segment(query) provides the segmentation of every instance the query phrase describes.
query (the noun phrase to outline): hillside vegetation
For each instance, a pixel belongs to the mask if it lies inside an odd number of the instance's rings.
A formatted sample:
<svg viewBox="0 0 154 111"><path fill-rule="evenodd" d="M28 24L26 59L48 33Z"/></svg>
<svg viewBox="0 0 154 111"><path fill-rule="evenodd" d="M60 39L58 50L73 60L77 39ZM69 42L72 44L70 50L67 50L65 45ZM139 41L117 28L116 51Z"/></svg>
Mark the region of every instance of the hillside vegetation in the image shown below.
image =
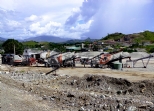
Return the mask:
<svg viewBox="0 0 154 111"><path fill-rule="evenodd" d="M153 44L154 42L154 32L146 31L140 34L144 36L144 40L147 40L152 42Z"/></svg>
<svg viewBox="0 0 154 111"><path fill-rule="evenodd" d="M114 33L113 34L109 34L105 37L101 39L103 40L116 40L121 38L126 34L118 33Z"/></svg>
<svg viewBox="0 0 154 111"><path fill-rule="evenodd" d="M121 38L125 36L129 36L132 37L133 40L132 41L140 43L145 42L149 42L154 43L154 32L149 31L145 31L143 32L131 34L116 33L110 34L109 34L101 39L102 40L115 40L116 42L116 40Z"/></svg>
<svg viewBox="0 0 154 111"><path fill-rule="evenodd" d="M129 44L133 44L131 45L130 46L125 48L126 52L127 51L131 50L132 52L132 49L141 48L139 49L144 49L148 52L152 52L153 54L154 50L154 32L149 31L145 31L143 32L131 34L126 34L128 35L121 33L117 33L109 34L105 37L101 39L102 41L111 40L116 41L114 42L118 41L123 42L127 42L123 39L126 38L128 38L126 39L130 41L126 41L131 43ZM120 46L122 46L121 43Z"/></svg>

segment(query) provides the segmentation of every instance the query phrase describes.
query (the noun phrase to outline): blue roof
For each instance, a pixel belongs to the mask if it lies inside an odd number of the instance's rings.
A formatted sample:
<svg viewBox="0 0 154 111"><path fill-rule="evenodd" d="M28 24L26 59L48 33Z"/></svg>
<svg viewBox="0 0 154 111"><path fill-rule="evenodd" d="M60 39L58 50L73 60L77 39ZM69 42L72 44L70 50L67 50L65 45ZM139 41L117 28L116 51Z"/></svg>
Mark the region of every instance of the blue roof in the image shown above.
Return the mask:
<svg viewBox="0 0 154 111"><path fill-rule="evenodd" d="M71 46L67 46L66 49L73 50L81 50L81 47Z"/></svg>

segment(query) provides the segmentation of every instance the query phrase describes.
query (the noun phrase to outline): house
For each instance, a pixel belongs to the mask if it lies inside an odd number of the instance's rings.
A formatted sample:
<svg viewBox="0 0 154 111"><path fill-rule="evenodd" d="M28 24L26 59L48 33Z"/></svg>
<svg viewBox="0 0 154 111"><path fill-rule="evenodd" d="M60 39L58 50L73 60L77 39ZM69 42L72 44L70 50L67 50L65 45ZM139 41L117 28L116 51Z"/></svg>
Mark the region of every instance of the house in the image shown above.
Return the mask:
<svg viewBox="0 0 154 111"><path fill-rule="evenodd" d="M78 46L79 47L72 45L74 46L66 46L66 51L81 51L82 48Z"/></svg>
<svg viewBox="0 0 154 111"><path fill-rule="evenodd" d="M44 52L36 49L25 49L23 53L23 55L30 55L37 54L42 52Z"/></svg>
<svg viewBox="0 0 154 111"><path fill-rule="evenodd" d="M34 59L40 58L40 53L44 52L43 51L35 49L25 49L23 53L23 56L27 59L31 57L36 58Z"/></svg>

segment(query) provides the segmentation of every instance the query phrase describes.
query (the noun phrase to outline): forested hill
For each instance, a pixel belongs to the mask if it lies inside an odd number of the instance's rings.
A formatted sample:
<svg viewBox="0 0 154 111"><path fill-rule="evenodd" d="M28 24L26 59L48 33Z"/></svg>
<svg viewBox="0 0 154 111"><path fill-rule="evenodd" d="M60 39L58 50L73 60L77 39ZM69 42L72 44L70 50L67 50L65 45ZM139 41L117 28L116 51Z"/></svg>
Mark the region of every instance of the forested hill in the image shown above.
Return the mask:
<svg viewBox="0 0 154 111"><path fill-rule="evenodd" d="M145 31L143 32L131 34L127 34L119 33L108 34L105 38L104 36L101 40L115 40L116 41L124 37L127 38L132 39L132 41L136 41L140 43L143 42L147 42L145 41L149 42L154 43L154 32L149 31Z"/></svg>

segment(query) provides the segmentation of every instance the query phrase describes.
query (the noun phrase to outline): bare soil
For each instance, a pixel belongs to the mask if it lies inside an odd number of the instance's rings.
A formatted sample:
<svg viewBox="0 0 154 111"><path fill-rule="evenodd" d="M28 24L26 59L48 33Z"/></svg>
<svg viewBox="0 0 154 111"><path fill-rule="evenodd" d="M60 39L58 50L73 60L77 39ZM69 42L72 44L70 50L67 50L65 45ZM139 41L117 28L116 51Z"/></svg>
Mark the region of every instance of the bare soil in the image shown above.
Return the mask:
<svg viewBox="0 0 154 111"><path fill-rule="evenodd" d="M114 111L118 110L123 111L134 111L138 110L143 111L154 111L154 74L153 61L148 68L139 68L141 67L133 68L125 68L122 70L102 69L98 68L89 68L88 66L85 68L79 66L76 68L61 68L54 72L48 75L45 74L53 69L40 66L38 67L22 67L20 66L16 67L12 67L5 65L1 66L0 82L1 80L0 87L1 91L0 98L1 101L0 108L3 111L45 111L64 110L77 111L81 110L90 111Z"/></svg>

